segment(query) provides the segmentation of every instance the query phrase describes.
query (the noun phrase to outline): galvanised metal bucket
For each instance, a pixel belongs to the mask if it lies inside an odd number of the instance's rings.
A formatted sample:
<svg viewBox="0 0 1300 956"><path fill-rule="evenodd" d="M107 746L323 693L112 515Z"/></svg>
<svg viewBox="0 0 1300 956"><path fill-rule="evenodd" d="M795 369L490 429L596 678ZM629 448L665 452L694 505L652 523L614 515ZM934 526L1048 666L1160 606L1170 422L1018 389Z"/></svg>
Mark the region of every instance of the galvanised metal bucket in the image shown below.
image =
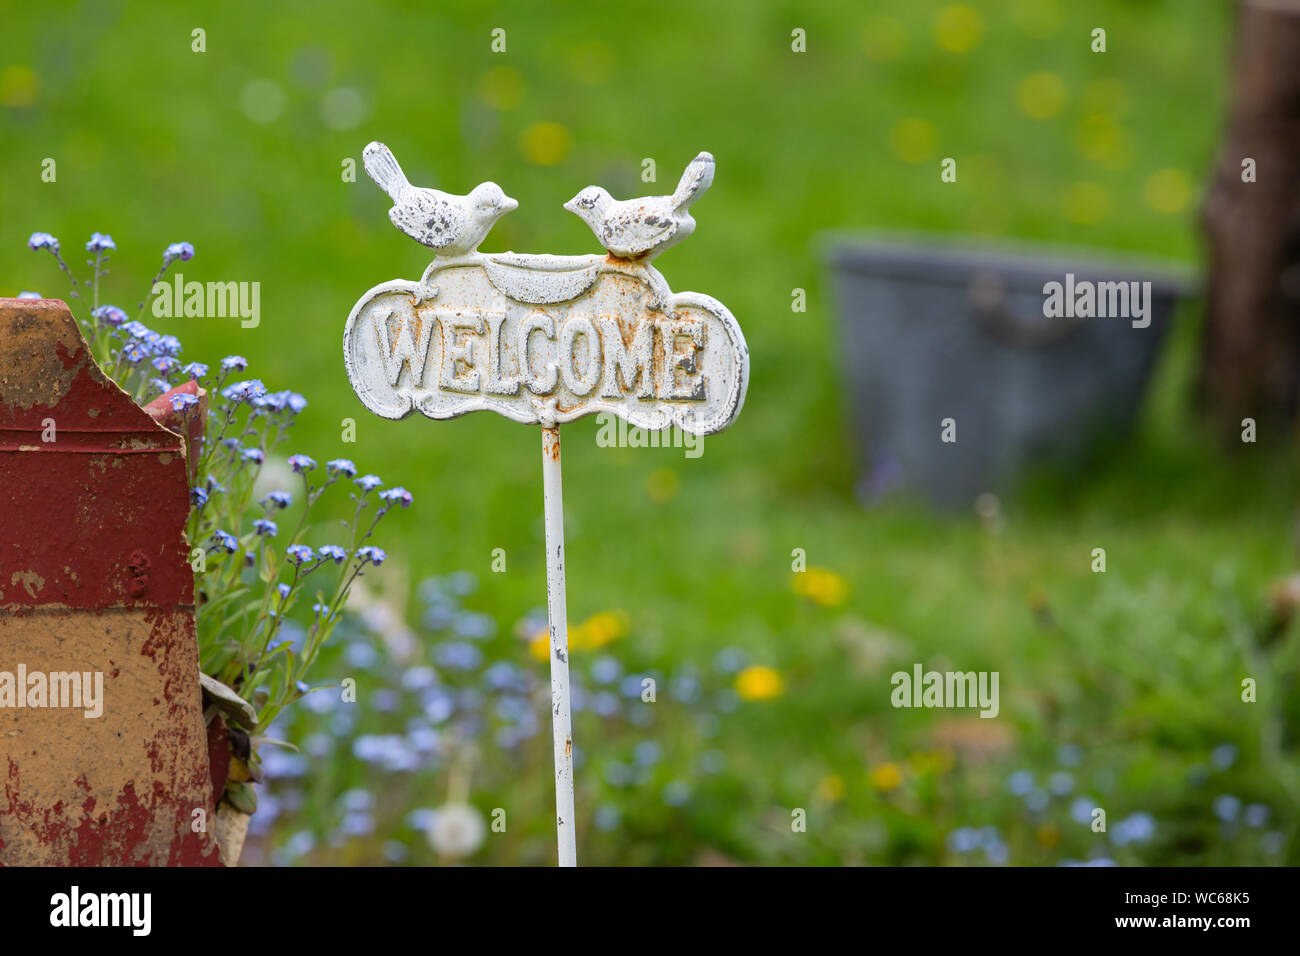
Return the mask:
<svg viewBox="0 0 1300 956"><path fill-rule="evenodd" d="M894 490L911 489L941 507L964 507L982 492L1006 493L1031 464L1052 457L1077 458L1098 437L1123 434L1132 421L1177 300L1194 290L1192 270L1169 262L1107 261L1061 248L962 243L914 235L832 240L830 254L842 324L841 340L863 473L859 491L870 502ZM1062 284L1061 307L1066 300L1086 311L1085 282L1100 290L1093 303L1131 316L1045 316L1046 283ZM1139 303L1147 314L1136 318Z"/></svg>

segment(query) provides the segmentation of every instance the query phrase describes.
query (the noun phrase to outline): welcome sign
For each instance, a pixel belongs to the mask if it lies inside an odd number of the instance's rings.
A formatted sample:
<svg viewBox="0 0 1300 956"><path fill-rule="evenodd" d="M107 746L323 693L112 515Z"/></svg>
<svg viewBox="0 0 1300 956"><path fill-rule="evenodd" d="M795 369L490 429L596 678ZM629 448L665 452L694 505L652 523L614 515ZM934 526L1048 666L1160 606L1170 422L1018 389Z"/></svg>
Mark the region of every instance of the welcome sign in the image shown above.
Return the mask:
<svg viewBox="0 0 1300 956"><path fill-rule="evenodd" d="M397 280L371 289L353 308L344 333L347 372L357 395L373 413L395 420L416 411L441 420L477 410L492 410L520 423L554 425L599 412L613 413L642 428L676 427L700 436L727 428L741 409L747 384L747 350L734 316L716 299L694 293L672 294L654 267L603 256L487 255L476 253L452 262L433 262L419 283Z"/></svg>
<svg viewBox="0 0 1300 956"><path fill-rule="evenodd" d="M717 299L694 293L674 294L650 260L695 230L689 207L712 185L714 157L702 152L688 165L673 194L617 201L600 187L588 186L563 206L589 225L605 250L605 255L483 254L476 249L498 218L518 207L495 183L485 182L462 196L411 185L387 146L373 142L363 152L366 170L394 201L388 216L396 228L437 252L419 281L394 280L369 289L353 307L343 330L344 361L349 379L362 404L382 418L401 419L417 411L432 419L447 419L484 409L543 429L543 472L558 857L561 866L576 866L573 770L564 567L559 425L595 413L610 413L641 429L658 430L675 426L691 436L711 435L731 425L742 407L748 383L748 351L737 321Z"/></svg>

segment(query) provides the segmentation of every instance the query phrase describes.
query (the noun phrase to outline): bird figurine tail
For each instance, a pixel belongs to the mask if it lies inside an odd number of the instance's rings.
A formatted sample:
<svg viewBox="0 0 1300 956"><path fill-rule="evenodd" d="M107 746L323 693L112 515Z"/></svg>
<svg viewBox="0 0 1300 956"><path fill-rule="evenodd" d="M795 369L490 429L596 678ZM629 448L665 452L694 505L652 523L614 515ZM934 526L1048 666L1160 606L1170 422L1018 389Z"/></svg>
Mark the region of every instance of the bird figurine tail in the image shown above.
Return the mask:
<svg viewBox="0 0 1300 956"><path fill-rule="evenodd" d="M390 197L396 204L404 191L409 187L409 183L392 153L384 143L372 142L363 150L363 165L368 174Z"/></svg>
<svg viewBox="0 0 1300 956"><path fill-rule="evenodd" d="M679 210L685 210L710 187L714 175L715 165L713 156L707 152L700 152L687 166L672 197L675 207Z"/></svg>

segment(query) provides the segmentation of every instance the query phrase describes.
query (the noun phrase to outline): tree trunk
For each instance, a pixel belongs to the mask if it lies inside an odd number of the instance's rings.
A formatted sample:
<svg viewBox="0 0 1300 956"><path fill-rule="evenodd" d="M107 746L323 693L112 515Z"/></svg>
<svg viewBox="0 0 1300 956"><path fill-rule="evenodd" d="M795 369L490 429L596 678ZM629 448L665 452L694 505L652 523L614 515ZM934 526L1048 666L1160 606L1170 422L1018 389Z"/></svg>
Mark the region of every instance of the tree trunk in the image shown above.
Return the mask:
<svg viewBox="0 0 1300 956"><path fill-rule="evenodd" d="M1290 425L1300 409L1300 0L1241 0L1238 9L1236 50L1226 139L1202 214L1209 243L1208 307L1201 364L1201 393L1215 426L1225 435L1238 439L1245 417L1264 423Z"/></svg>

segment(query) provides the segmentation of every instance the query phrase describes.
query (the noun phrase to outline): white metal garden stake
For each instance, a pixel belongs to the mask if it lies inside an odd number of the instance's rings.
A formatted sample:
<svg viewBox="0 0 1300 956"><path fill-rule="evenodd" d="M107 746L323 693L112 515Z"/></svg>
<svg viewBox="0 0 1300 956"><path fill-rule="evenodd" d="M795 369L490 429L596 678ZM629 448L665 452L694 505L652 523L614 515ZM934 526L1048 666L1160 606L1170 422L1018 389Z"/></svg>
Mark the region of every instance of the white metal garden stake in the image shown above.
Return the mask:
<svg viewBox="0 0 1300 956"><path fill-rule="evenodd" d="M349 380L365 407L384 418L401 419L417 410L431 419L445 419L488 409L523 424L541 424L552 704L559 865L576 866L573 763L569 681L559 424L597 413L619 416L635 428L654 430L675 427L698 437L718 432L732 423L743 405L750 370L747 349L737 321L721 303L706 295L672 292L650 260L695 230L688 208L713 182L714 159L704 152L689 163L673 195L616 201L602 188L589 186L563 206L587 221L606 253L576 256L477 252L477 248L498 218L518 206L493 183L482 183L463 197L409 184L388 147L373 142L363 151L365 169L394 201L388 216L396 227L437 253L419 281L393 280L370 289L353 307L344 331L344 356Z"/></svg>
<svg viewBox="0 0 1300 956"><path fill-rule="evenodd" d="M550 655L552 719L559 866L576 866L576 849L572 744L568 651L560 433L557 426L542 428L545 542L547 561L548 624Z"/></svg>

